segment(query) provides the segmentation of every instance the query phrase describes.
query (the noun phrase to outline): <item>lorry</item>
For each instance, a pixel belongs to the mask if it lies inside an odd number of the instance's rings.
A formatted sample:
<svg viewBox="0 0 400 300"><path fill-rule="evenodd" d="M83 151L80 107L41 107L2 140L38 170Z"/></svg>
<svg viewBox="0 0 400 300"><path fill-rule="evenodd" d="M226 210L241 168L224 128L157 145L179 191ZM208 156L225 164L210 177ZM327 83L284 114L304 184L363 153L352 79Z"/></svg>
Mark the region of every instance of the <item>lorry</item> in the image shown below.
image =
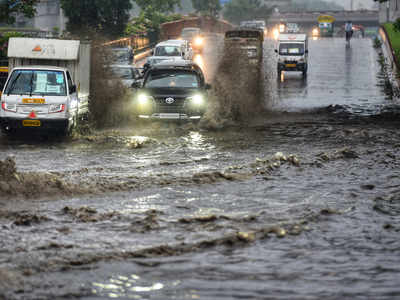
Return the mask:
<svg viewBox="0 0 400 300"><path fill-rule="evenodd" d="M281 34L278 40L276 52L278 56L277 70L278 74L278 78L280 78L282 71L301 71L304 78L307 74L308 66L308 39L306 34Z"/></svg>
<svg viewBox="0 0 400 300"><path fill-rule="evenodd" d="M200 28L196 27L186 27L182 29L181 36L180 38L189 42L191 47L195 53L200 53L203 51L205 40Z"/></svg>
<svg viewBox="0 0 400 300"><path fill-rule="evenodd" d="M263 51L264 31L259 29L251 28L243 28L239 27L238 29L230 30L225 33L224 45L226 53L239 49L243 55L248 61L248 66L256 66L255 70L261 65L263 58Z"/></svg>
<svg viewBox="0 0 400 300"><path fill-rule="evenodd" d="M91 47L90 43L76 40L42 39L34 38L10 38L8 50L9 66L9 75L1 95L0 122L0 130L6 134L11 134L18 130L30 128L36 130L54 130L63 134L69 134L77 124L78 120L88 114L90 83L90 57Z"/></svg>

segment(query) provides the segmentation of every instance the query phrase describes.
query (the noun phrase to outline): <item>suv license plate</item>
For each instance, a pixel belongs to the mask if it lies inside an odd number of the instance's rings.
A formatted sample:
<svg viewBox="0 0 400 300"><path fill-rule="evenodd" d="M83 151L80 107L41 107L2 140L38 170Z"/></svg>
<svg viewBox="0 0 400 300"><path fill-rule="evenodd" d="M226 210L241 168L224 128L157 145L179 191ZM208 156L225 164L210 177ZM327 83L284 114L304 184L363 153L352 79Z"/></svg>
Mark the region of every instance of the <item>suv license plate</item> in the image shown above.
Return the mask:
<svg viewBox="0 0 400 300"><path fill-rule="evenodd" d="M23 120L22 122L24 127L40 127L41 125L41 121L39 120Z"/></svg>
<svg viewBox="0 0 400 300"><path fill-rule="evenodd" d="M296 64L286 64L285 66L289 68L294 67L296 67Z"/></svg>
<svg viewBox="0 0 400 300"><path fill-rule="evenodd" d="M177 113L160 113L160 115L159 115L161 119L179 119L180 117L181 116Z"/></svg>

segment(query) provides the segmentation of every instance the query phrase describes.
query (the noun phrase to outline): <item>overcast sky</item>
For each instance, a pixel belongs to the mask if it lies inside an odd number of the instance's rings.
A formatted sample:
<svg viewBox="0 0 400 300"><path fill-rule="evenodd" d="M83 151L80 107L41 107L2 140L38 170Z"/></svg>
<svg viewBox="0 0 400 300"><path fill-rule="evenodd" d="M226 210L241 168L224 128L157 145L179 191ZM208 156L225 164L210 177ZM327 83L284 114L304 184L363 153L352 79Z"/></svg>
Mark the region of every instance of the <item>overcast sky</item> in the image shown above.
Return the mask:
<svg viewBox="0 0 400 300"><path fill-rule="evenodd" d="M371 9L375 2L372 0L353 0L354 4L354 9L356 9L360 8L360 6L364 8ZM350 9L351 1L352 0L324 0L327 2L334 2L339 4L345 7L346 10Z"/></svg>

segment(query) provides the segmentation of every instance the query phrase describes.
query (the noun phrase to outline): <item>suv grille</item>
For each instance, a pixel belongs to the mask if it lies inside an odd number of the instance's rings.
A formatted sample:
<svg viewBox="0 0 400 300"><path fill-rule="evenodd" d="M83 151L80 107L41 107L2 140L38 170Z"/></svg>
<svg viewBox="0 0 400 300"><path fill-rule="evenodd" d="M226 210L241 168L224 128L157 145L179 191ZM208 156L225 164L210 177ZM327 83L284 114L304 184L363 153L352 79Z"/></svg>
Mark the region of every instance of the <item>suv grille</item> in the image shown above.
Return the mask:
<svg viewBox="0 0 400 300"><path fill-rule="evenodd" d="M164 97L160 98L155 98L157 114L158 113L181 113L184 111L185 99L185 98ZM171 103L168 103L167 99L171 99L175 100Z"/></svg>

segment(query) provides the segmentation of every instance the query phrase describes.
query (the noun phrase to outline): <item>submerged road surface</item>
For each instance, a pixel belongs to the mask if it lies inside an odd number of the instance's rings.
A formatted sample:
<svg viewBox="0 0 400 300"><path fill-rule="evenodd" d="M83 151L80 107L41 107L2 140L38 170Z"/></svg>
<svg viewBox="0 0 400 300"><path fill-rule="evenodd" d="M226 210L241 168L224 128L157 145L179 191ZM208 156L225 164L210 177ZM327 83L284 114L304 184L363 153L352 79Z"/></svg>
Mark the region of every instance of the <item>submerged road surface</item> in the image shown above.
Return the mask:
<svg viewBox="0 0 400 300"><path fill-rule="evenodd" d="M28 139L0 140L1 161L10 156L16 161L17 174L12 169L12 159L7 166L13 179L0 177L0 299L306 299L396 299L400 297L399 233L400 229L400 118L396 102L387 98L380 87L378 57L370 39L354 39L349 50L342 39L310 40L310 65L308 78L302 80L301 73L286 73L283 78L277 79L273 45L266 41L265 82L265 99L260 99L268 111L256 114L247 122L214 131L199 128L196 124L154 123L105 131L60 141ZM204 54L205 63L213 52Z"/></svg>

